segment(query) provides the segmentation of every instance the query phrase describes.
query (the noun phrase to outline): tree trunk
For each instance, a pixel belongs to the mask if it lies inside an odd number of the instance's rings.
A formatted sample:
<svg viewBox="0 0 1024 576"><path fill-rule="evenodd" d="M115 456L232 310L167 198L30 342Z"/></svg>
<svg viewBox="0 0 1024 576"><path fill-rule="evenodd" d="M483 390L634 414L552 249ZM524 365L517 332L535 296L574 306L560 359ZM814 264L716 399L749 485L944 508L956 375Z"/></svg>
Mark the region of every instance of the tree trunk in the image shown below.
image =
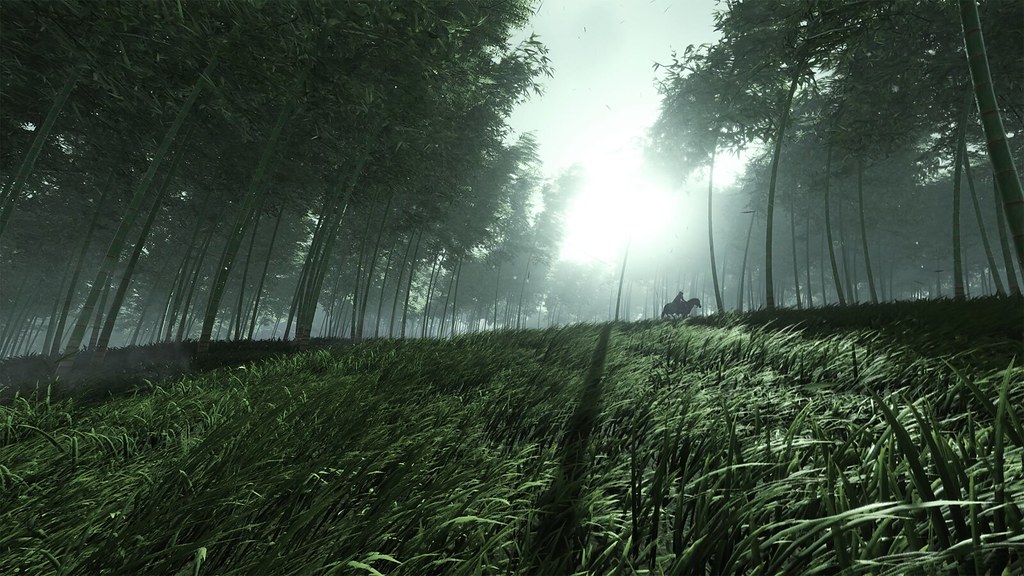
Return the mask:
<svg viewBox="0 0 1024 576"><path fill-rule="evenodd" d="M996 294L1000 296L1005 296L1006 292L1004 288L999 274L982 215L969 158L965 147L961 152L973 207L986 256L989 269L995 288Z"/></svg>
<svg viewBox="0 0 1024 576"><path fill-rule="evenodd" d="M851 302L856 303L857 297L854 288L850 270L849 254L847 250L847 244L845 240L845 233L844 220L842 211L843 203L840 202L838 208L838 229L840 252L842 266L843 278L845 285L846 295Z"/></svg>
<svg viewBox="0 0 1024 576"><path fill-rule="evenodd" d="M960 13L967 58L986 141L995 179L999 184L1004 210L1013 238L1018 265L1024 272L1024 192L1012 156L1001 119L990 71L976 0L959 0Z"/></svg>
<svg viewBox="0 0 1024 576"><path fill-rule="evenodd" d="M189 275L189 266L202 230L202 224L207 218L213 195L208 193L204 199L183 258L178 266L165 300L154 341L159 341L163 333L163 340L167 342L171 341L176 314L181 304Z"/></svg>
<svg viewBox="0 0 1024 576"><path fill-rule="evenodd" d="M528 256L523 276L516 314L516 319L515 328L518 330L521 326L522 309L525 293L526 284L529 278L529 270L536 244L534 244Z"/></svg>
<svg viewBox="0 0 1024 576"><path fill-rule="evenodd" d="M398 302L400 298L401 292L402 282L406 268L409 262L409 258L413 245L413 233L410 231L407 244L399 270L399 276L396 281L395 294L392 307L387 334L389 339L394 337L395 320L397 313Z"/></svg>
<svg viewBox="0 0 1024 576"><path fill-rule="evenodd" d="M813 289L811 281L810 252L810 240L811 236L810 219L810 210L808 209L805 214L805 266L807 302L808 308L814 308L813 293Z"/></svg>
<svg viewBox="0 0 1024 576"><path fill-rule="evenodd" d="M715 253L713 226L713 172L715 163L717 148L717 137L715 142L712 147L712 150L708 181L708 233L711 269L718 314L725 311L723 298L717 272L717 267Z"/></svg>
<svg viewBox="0 0 1024 576"><path fill-rule="evenodd" d="M73 259L69 259L64 265L61 280L57 294L57 298L54 299L51 310L46 322L46 332L41 350L41 353L45 355L52 348L52 344L55 338L57 318L63 294L67 291L69 276L75 263Z"/></svg>
<svg viewBox="0 0 1024 576"><path fill-rule="evenodd" d="M750 241L754 223L754 215L752 212L745 245L744 254L741 266L739 280L739 284L737 296L737 311L742 313L744 309L743 305L745 276L746 274L746 267L749 251Z"/></svg>
<svg viewBox="0 0 1024 576"><path fill-rule="evenodd" d="M443 262L443 256L434 258L430 278L428 284L421 329L421 337L425 338L428 336L430 324L429 317L429 312L437 280L440 275L440 263Z"/></svg>
<svg viewBox="0 0 1024 576"><path fill-rule="evenodd" d="M497 317L499 300L501 271L503 263L499 260L497 270L494 303L493 312L492 331L497 329Z"/></svg>
<svg viewBox="0 0 1024 576"><path fill-rule="evenodd" d="M331 257L333 253L333 247L345 219L357 183L372 147L366 144L352 169L346 174L339 175L339 180L335 187L335 194L325 198L322 212L327 217L321 217L307 256L297 294L298 304L298 323L296 329L296 338L300 347L305 345L308 340ZM356 292L361 278L363 252L366 232L360 248L360 259L356 282ZM367 227L372 218L373 204L367 218Z"/></svg>
<svg viewBox="0 0 1024 576"><path fill-rule="evenodd" d="M789 120L792 102L797 86L802 67L796 66L786 100L780 111L778 131L775 140L770 177L766 217L766 229L765 282L766 296L765 305L770 310L775 308L772 259L773 253L773 217L778 170L786 127Z"/></svg>
<svg viewBox="0 0 1024 576"><path fill-rule="evenodd" d="M29 293L25 291L29 277L25 274L14 293L16 295L11 299L16 304L9 312L6 318L6 322L0 325L0 357L4 356L6 350L9 342L13 341L15 333L23 320L23 316L27 314ZM35 288L31 292L38 292Z"/></svg>
<svg viewBox="0 0 1024 576"><path fill-rule="evenodd" d="M135 268L139 260L151 229L162 206L163 200L175 176L194 128L194 123L185 134L175 153L153 202L125 268L104 323L92 362L97 365L102 362L105 356L107 347L134 273Z"/></svg>
<svg viewBox="0 0 1024 576"><path fill-rule="evenodd" d="M359 295L361 287L362 277L365 271L365 259L366 247L369 235L370 225L373 220L373 205L366 217L366 221L359 249L359 259L357 263L355 279L354 285L352 291L352 321L350 329L350 337L353 341L357 341L357 328L358 312L361 302Z"/></svg>
<svg viewBox="0 0 1024 576"><path fill-rule="evenodd" d="M104 309L110 293L110 285L108 284L103 287L98 306L95 309L95 317L92 324L92 330L88 345L89 349L95 350L99 341Z"/></svg>
<svg viewBox="0 0 1024 576"><path fill-rule="evenodd" d="M214 228L212 225L201 248L191 276L191 280L187 286L187 290L184 301L181 308L181 317L176 336L177 341L183 341L186 331L190 331L191 325L190 315L194 314L192 303L205 259L209 251L209 247L211 243L214 233ZM171 319L176 316L172 313Z"/></svg>
<svg viewBox="0 0 1024 576"><path fill-rule="evenodd" d="M67 352L58 369L58 375L66 375L74 364L74 354L78 351L102 288L108 284L110 276L119 263L125 238L140 212L156 173L194 106L218 62L216 54L195 83L189 96L179 109L170 129L166 132L160 145L154 153L146 172L140 180L104 257L98 272L70 336L66 348Z"/></svg>
<svg viewBox="0 0 1024 576"><path fill-rule="evenodd" d="M960 227L961 182L963 161L962 152L965 148L966 124L969 108L965 106L964 113L958 128L958 133L954 151L953 202L952 215L953 219L952 234L953 256L953 272L954 300L964 300L965 296Z"/></svg>
<svg viewBox="0 0 1024 576"><path fill-rule="evenodd" d="M452 330L451 337L455 338L457 325L456 321L457 315L458 291L460 282L464 256L460 256L457 267L454 290L452 301Z"/></svg>
<svg viewBox="0 0 1024 576"><path fill-rule="evenodd" d="M79 277L84 266L85 259L90 245L97 228L98 217L103 213L103 206L112 188L116 173L116 168L112 168L103 187L100 198L96 205L96 209L91 219L86 236L81 246L77 257L74 271L69 282L63 304L57 320L53 341L49 349L49 354L56 357L59 353L66 322L74 296Z"/></svg>
<svg viewBox="0 0 1024 576"><path fill-rule="evenodd" d="M240 339L244 322L243 313L245 289L248 278L248 273L253 254L255 242L258 232L260 222L262 218L262 209L255 214L255 219L245 260L239 285L239 291L233 324L233 334L231 339L236 340Z"/></svg>
<svg viewBox="0 0 1024 576"><path fill-rule="evenodd" d="M822 291L822 298L823 306L828 306L829 302L828 302L826 285L825 264L825 260L824 256L825 252L825 243L826 239L824 236L819 252L819 264L820 280ZM834 282L836 278L836 269L833 265Z"/></svg>
<svg viewBox="0 0 1024 576"><path fill-rule="evenodd" d="M384 232L385 226L390 215L390 211L394 195L389 193L389 197L381 218L377 236L367 272L366 284L358 315L357 340L361 340L363 338L365 323L365 317L370 293L376 269L376 263L379 255L379 251Z"/></svg>
<svg viewBox="0 0 1024 576"><path fill-rule="evenodd" d="M842 287L842 283L835 254L834 243L832 231L830 203L831 195L831 162L833 145L832 147L831 136L827 151L827 155L825 173L825 212L826 236L829 252L831 266L833 274L834 285L840 305L845 306L846 300Z"/></svg>
<svg viewBox="0 0 1024 576"><path fill-rule="evenodd" d="M614 322L618 322L620 317L620 307L622 300L622 294L624 278L631 244L631 238L627 241L627 245L624 254L620 270L620 276L616 300L616 305L615 309Z"/></svg>
<svg viewBox="0 0 1024 576"><path fill-rule="evenodd" d="M860 225L863 253L867 275L868 284L872 303L877 304L878 300L868 246L866 231L863 192L863 161L858 158L858 180L857 178Z"/></svg>
<svg viewBox="0 0 1024 576"><path fill-rule="evenodd" d="M418 260L418 254L422 237L422 230L417 234L417 240L410 266L410 270L408 284L404 301L401 323L400 337L404 339L406 335L406 323L412 285L415 277L415 271Z"/></svg>
<svg viewBox="0 0 1024 576"><path fill-rule="evenodd" d="M1007 278L1010 294L1015 295L1020 295L1022 291L1018 282L1011 250L1007 236L1007 226L998 188L998 182L993 176L993 194L995 198L995 206L999 236L1004 264L1004 268Z"/></svg>
<svg viewBox="0 0 1024 576"><path fill-rule="evenodd" d="M152 291L145 300L145 304L140 311L138 320L128 343L129 346L136 346L140 338L144 322L155 302L159 300L155 291ZM159 334L159 325L153 326L154 334ZM162 284L163 277L158 277L157 286Z"/></svg>
<svg viewBox="0 0 1024 576"><path fill-rule="evenodd" d="M451 300L453 284L456 276L457 263L451 271L449 278L449 284L446 292L445 301L439 324L437 335L439 339L443 337L445 325L446 325L447 311Z"/></svg>
<svg viewBox="0 0 1024 576"><path fill-rule="evenodd" d="M77 84L80 74L79 67L74 67L55 98L41 126L37 127L34 132L32 142L13 179L8 187L0 196L0 238L2 238L15 204L31 173L44 144L47 139L69 96Z"/></svg>
<svg viewBox="0 0 1024 576"><path fill-rule="evenodd" d="M796 305L798 309L802 309L801 293L799 283L799 276L797 252L795 229L795 202L793 207L790 211L791 237L792 257Z"/></svg>
<svg viewBox="0 0 1024 576"><path fill-rule="evenodd" d="M257 165L243 200L235 223L229 230L226 245L217 267L208 298L197 348L197 353L201 355L208 352L213 328L231 269L240 246L246 229L263 194L264 177L274 154L283 129L294 108L294 96L280 111L274 125L265 142ZM308 66L296 84L301 87L309 70Z"/></svg>
<svg viewBox="0 0 1024 576"><path fill-rule="evenodd" d="M294 321L304 305L301 301L307 296L308 286L312 281L312 270L315 265L316 248L321 240L326 221L324 214L327 210L327 203L325 198L324 208L315 226L310 248L306 253L293 296L284 330L283 339L287 339ZM296 335L300 330L296 328Z"/></svg>
<svg viewBox="0 0 1024 576"><path fill-rule="evenodd" d="M389 250L385 266L378 302L378 306L374 322L374 338L378 338L380 329L381 319L385 297L385 291L387 284L387 280L391 270L394 253L398 242L398 235L397 232Z"/></svg>
<svg viewBox="0 0 1024 576"><path fill-rule="evenodd" d="M264 264L254 296L254 301L252 309L252 314L247 337L251 341L254 336L261 297L265 280L268 270L273 249L284 211L283 204L279 210L271 236Z"/></svg>

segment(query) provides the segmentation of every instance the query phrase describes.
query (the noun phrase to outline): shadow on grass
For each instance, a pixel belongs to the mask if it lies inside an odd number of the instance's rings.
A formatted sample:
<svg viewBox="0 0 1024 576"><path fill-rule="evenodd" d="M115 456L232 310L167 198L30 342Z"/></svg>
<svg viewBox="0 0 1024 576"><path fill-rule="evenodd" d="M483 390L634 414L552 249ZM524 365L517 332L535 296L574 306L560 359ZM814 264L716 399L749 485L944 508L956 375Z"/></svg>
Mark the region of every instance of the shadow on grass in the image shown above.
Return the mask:
<svg viewBox="0 0 1024 576"><path fill-rule="evenodd" d="M531 567L529 573L540 574L570 574L576 571L586 536L583 524L585 512L579 509L583 484L586 478L588 461L587 450L601 411L603 374L612 324L605 324L601 330L584 383L581 399L569 421L560 445L560 465L552 485L539 499L537 508L539 520L528 548Z"/></svg>

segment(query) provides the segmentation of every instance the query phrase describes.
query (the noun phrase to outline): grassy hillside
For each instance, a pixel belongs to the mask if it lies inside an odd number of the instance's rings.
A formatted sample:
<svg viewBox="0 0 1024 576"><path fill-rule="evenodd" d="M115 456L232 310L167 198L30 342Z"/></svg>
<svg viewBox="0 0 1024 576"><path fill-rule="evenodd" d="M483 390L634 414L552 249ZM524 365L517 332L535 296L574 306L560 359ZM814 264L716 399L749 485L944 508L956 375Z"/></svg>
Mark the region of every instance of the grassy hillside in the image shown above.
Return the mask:
<svg viewBox="0 0 1024 576"><path fill-rule="evenodd" d="M959 305L932 303L716 319L702 322L653 322L481 334L444 341L376 341L231 366L183 377L96 404L20 397L0 409L0 574L630 574L965 573L1024 572L1024 409L1020 300L986 300Z"/></svg>

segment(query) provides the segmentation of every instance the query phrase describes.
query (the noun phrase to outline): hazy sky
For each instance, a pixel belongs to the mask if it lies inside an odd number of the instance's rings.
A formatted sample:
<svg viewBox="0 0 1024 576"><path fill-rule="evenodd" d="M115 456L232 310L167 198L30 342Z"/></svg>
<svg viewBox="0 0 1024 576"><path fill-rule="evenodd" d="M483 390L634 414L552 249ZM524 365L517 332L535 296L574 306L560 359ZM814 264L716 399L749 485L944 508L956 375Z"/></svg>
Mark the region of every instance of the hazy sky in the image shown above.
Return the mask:
<svg viewBox="0 0 1024 576"><path fill-rule="evenodd" d="M663 205L667 211L679 211L680 193L655 187L643 172L639 140L658 115L660 100L655 84L654 62L669 63L673 50L681 52L687 45L715 42L712 17L716 0L543 0L523 37L534 31L548 48L555 77L543 80L543 96L535 96L516 110L509 123L518 132L535 132L545 173L551 177L575 163L585 168L587 184L567 213L567 232L562 257L580 261L592 260L615 261L629 235L635 241L657 242L671 230L677 231L683 224L650 211L650 205ZM629 207L643 207L644 213L625 210Z"/></svg>
<svg viewBox="0 0 1024 576"><path fill-rule="evenodd" d="M631 144L627 140L640 136L656 117L660 101L654 83L653 63L669 63L673 49L681 52L688 45L715 41L712 16L716 0L543 0L528 30L536 33L548 48L555 78L543 80L544 94L525 103L513 114L510 125L518 131L532 131L537 134L546 171L556 172L575 162L585 162L596 152L607 152Z"/></svg>

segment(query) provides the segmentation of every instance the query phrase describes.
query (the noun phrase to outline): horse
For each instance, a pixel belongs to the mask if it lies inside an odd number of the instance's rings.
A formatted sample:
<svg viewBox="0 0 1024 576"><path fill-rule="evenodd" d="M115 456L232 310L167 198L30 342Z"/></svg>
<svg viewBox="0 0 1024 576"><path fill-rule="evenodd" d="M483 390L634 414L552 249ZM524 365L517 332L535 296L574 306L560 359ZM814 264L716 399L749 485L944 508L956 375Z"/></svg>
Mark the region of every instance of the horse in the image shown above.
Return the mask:
<svg viewBox="0 0 1024 576"><path fill-rule="evenodd" d="M701 308L701 303L699 299L695 298L688 300L684 300L683 292L679 292L674 300L664 306L661 317L664 318L687 317L694 307Z"/></svg>

